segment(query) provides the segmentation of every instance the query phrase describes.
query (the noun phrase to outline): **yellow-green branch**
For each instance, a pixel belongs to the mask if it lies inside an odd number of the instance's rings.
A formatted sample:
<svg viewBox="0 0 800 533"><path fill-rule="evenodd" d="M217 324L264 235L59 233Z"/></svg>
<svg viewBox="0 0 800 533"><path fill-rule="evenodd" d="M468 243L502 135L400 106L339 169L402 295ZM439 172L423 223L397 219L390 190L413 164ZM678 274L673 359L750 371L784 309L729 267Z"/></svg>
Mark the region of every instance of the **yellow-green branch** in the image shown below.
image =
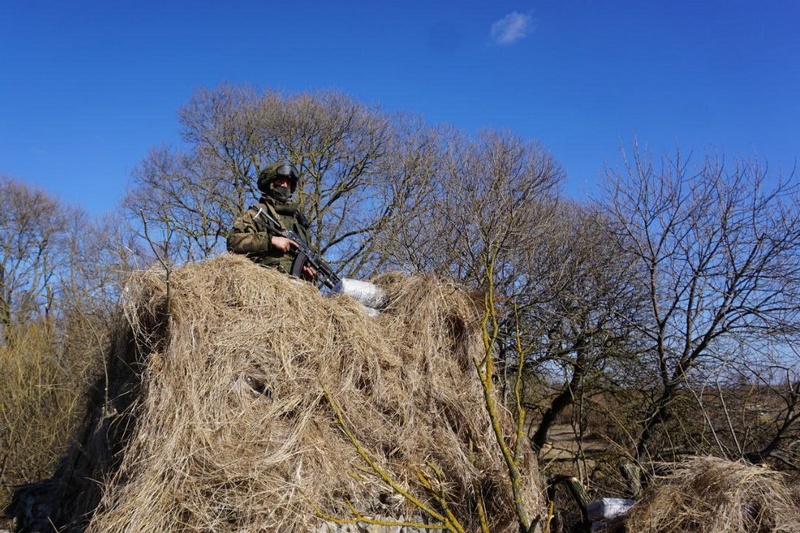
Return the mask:
<svg viewBox="0 0 800 533"><path fill-rule="evenodd" d="M515 509L521 531L528 531L529 523L521 491L522 478L519 468L519 445L521 441L522 427L517 427L515 449L513 453L505 441L493 395L493 362L492 358L493 348L498 336L498 322L495 310L495 303L493 277L494 264L497 254L497 250L486 262L487 290L485 300L485 311L482 323L482 331L485 353L483 362L474 361L482 385L485 403L495 437L507 466L514 500ZM492 332L488 330L490 320L492 325ZM517 398L520 403L522 398Z"/></svg>
<svg viewBox="0 0 800 533"><path fill-rule="evenodd" d="M351 442L360 456L379 477L397 493L401 495L420 510L435 520L439 521L439 524L423 525L428 529L444 528L455 533L465 533L464 529L449 509L447 503L438 492L433 489L429 482L423 482L434 498L445 510L446 516L431 508L414 496L391 478L389 474L373 459L348 427L341 410L327 389L323 386L323 392L329 404L333 410L342 430ZM317 509L318 515L322 518L336 522L338 520L342 523L354 523L358 522L373 523L369 518L362 515L348 502L355 517L354 519L337 519L326 515ZM418 476L421 480L426 478L418 471ZM395 524L390 524L380 521L384 525L404 525L399 523Z"/></svg>

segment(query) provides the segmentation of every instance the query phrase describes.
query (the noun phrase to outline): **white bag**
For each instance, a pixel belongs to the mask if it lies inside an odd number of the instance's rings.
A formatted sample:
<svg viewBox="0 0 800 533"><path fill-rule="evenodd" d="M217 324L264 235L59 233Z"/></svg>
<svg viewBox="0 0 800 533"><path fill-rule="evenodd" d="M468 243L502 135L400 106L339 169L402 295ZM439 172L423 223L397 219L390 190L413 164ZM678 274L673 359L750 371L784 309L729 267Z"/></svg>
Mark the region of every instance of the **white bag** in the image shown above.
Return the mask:
<svg viewBox="0 0 800 533"><path fill-rule="evenodd" d="M618 498L605 498L588 504L586 508L589 519L593 521L608 520L613 519L626 514L634 504L634 500Z"/></svg>

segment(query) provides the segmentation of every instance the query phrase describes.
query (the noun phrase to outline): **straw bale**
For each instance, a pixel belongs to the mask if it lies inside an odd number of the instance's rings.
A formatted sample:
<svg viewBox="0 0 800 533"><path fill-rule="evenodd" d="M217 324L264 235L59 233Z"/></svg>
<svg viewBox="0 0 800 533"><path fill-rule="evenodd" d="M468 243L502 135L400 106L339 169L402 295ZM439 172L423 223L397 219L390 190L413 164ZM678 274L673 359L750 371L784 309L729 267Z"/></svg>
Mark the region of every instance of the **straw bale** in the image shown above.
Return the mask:
<svg viewBox="0 0 800 533"><path fill-rule="evenodd" d="M389 302L378 318L367 318L357 302L345 296L325 297L309 284L295 281L273 270L261 268L240 256L224 255L172 271L168 286L162 273L147 271L134 274L126 289L123 320L108 363L109 385L98 386L85 436L61 465L63 523L92 532L229 531L325 531L333 527L316 514L352 518L350 504L364 515L421 521L422 516L409 501L399 497L364 460L347 434L351 434L380 470L424 503L437 507L421 485L418 472L426 472L467 530L478 530L476 506L481 492L493 532L518 530L508 476L483 405L483 392L472 362L484 355L476 304L464 291L426 276L386 275L376 281L387 291ZM523 501L529 510L542 509L535 459L527 455ZM344 428L336 416L337 408L343 416ZM510 419L504 411L503 420L509 430Z"/></svg>
<svg viewBox="0 0 800 533"><path fill-rule="evenodd" d="M638 533L796 533L800 532L800 504L780 473L759 466L710 457L696 457L676 464L673 472L647 493L644 499L634 505L624 522L625 530Z"/></svg>

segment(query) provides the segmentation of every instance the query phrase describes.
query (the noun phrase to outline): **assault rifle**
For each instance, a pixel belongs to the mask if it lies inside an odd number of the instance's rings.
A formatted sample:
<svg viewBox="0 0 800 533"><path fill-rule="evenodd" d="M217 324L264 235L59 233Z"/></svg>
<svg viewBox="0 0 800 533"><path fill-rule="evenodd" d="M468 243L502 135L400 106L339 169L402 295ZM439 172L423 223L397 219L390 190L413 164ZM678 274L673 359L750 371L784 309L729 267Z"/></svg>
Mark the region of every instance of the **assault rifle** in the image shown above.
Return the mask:
<svg viewBox="0 0 800 533"><path fill-rule="evenodd" d="M304 266L311 266L316 272L316 280L323 285L334 291L338 291L341 286L341 280L322 256L310 248L307 242L294 232L283 228L280 223L260 207L258 212L253 218L260 218L266 222L270 233L281 236L293 241L295 254L290 273L294 277L302 277Z"/></svg>

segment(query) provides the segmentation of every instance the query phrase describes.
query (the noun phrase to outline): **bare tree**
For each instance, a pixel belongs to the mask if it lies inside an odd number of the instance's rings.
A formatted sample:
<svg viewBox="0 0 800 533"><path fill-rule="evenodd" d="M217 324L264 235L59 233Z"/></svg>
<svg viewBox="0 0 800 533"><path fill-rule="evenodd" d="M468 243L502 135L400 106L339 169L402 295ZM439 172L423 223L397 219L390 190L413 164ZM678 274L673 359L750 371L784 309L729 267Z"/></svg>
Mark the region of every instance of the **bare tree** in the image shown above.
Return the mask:
<svg viewBox="0 0 800 533"><path fill-rule="evenodd" d="M13 329L51 311L54 297L54 277L58 269L63 266L63 255L59 253L64 235L68 211L63 205L43 192L6 177L0 177L0 238L2 282L0 296L0 326L3 330L6 343L12 342Z"/></svg>
<svg viewBox="0 0 800 533"><path fill-rule="evenodd" d="M271 161L288 159L302 174L301 206L310 220L312 243L347 276L370 276L384 266L444 269L456 278L476 283L483 278L476 262L491 238L503 250L515 248L508 243L529 239L525 220L543 217L545 198L551 198L562 173L552 158L539 146L500 132L483 132L474 139L448 129L429 129L421 120L402 115L391 116L332 91L290 95L270 91L260 94L248 87L224 85L212 90L199 90L179 114L185 146L182 150L154 149L137 168L125 205L133 220L144 214L152 239L171 249L170 259L177 262L201 259L218 252L234 216L259 197L254 187L256 174ZM450 235L443 240L439 229ZM509 269L498 271L507 276Z"/></svg>
<svg viewBox="0 0 800 533"><path fill-rule="evenodd" d="M506 298L522 291L529 268L518 263L522 256L520 250L529 249L530 243L536 241L553 209L563 172L553 158L538 144L525 141L506 132L484 130L473 138L448 128L429 132L429 143L433 144L433 152L421 167L429 173L418 185L425 200L416 209L405 214L404 223L395 236L394 250L397 262L414 269L432 271L475 287L486 286L485 266L489 255L498 252L494 268L496 290Z"/></svg>
<svg viewBox="0 0 800 533"><path fill-rule="evenodd" d="M23 328L32 321L44 319L54 327L61 327L67 309L81 308L87 313L108 315L115 303L124 279L141 255L129 236L130 230L122 221L110 216L100 220L92 220L84 210L66 205L42 191L24 183L0 177L0 200L2 207L0 218L0 270L3 274L0 295L0 324L3 328L6 342L15 328Z"/></svg>
<svg viewBox="0 0 800 533"><path fill-rule="evenodd" d="M131 272L145 265L146 253L139 249L134 233L122 218L115 213L92 219L84 211L76 210L69 217L64 228L66 232L64 254L66 267L57 273L59 290L56 297L65 338L62 343L62 350L66 352L80 351L85 354L94 354L94 350L103 345L112 319L115 315L121 292ZM79 361L93 356L68 355L67 359Z"/></svg>
<svg viewBox="0 0 800 533"><path fill-rule="evenodd" d="M529 401L535 401L534 411L539 411L538 423L532 428L531 445L539 452L547 441L548 434L558 418L570 406L592 396L607 393L622 385L617 376L621 361L631 359L639 341L636 328L638 315L642 312L644 280L636 271L633 257L619 249L607 236L608 222L601 214L588 207L572 203L562 205L552 223L552 229L540 243L534 263L537 291L526 294L519 309L527 325L526 371L536 386L528 394ZM575 424L579 433L584 430L581 419Z"/></svg>
<svg viewBox="0 0 800 533"><path fill-rule="evenodd" d="M620 249L636 258L637 267L647 277L647 312L639 322L648 344L640 358L645 367L652 369L652 378L643 388L644 400L640 431L635 444L636 454L640 459L657 452L650 446L658 429L673 417L673 406L688 381L725 371L732 365L751 364L760 358L759 346L797 341L800 306L800 217L796 183L779 181L770 186L766 170L754 161L738 161L732 167L709 155L695 167L678 152L673 158L663 157L659 168L655 168L652 160L635 146L622 171L609 170L604 208L615 229L613 236Z"/></svg>
<svg viewBox="0 0 800 533"><path fill-rule="evenodd" d="M126 198L125 205L132 217L144 216L151 230L151 240L171 241L171 260L177 262L200 259L219 252L233 218L259 197L254 183L258 172L273 160L288 160L300 170L302 176L301 205L311 224L312 245L328 256L337 267L349 275L368 275L378 259L376 235L390 225L401 206L408 206L412 196L402 184L411 178L388 170L398 163L398 152L417 132L410 121L395 129L395 121L378 109L361 104L342 94L331 91L292 95L270 91L260 94L248 87L224 85L212 90L199 90L179 114L183 138L187 145L183 150L155 149L141 162L134 175L134 184Z"/></svg>

